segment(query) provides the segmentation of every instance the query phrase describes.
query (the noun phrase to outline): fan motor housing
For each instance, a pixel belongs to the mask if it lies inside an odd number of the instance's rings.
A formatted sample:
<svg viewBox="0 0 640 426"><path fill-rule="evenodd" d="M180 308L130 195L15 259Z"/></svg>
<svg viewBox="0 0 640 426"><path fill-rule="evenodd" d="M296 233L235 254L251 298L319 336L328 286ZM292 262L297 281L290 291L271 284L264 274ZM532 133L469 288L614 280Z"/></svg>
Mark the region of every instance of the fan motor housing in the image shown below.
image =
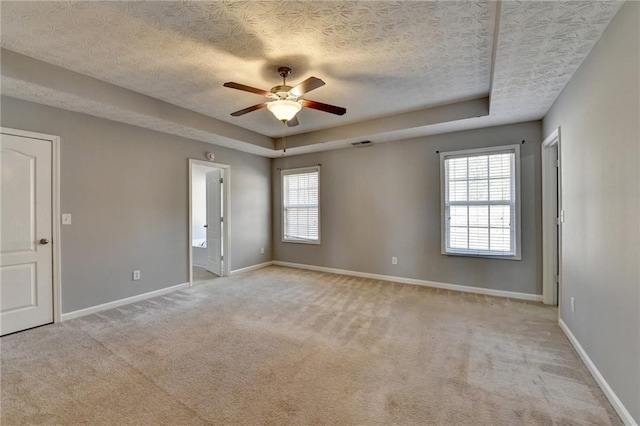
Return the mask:
<svg viewBox="0 0 640 426"><path fill-rule="evenodd" d="M284 85L277 85L279 86L274 86L271 90L272 93L277 94L288 94L289 92L292 88L292 86Z"/></svg>

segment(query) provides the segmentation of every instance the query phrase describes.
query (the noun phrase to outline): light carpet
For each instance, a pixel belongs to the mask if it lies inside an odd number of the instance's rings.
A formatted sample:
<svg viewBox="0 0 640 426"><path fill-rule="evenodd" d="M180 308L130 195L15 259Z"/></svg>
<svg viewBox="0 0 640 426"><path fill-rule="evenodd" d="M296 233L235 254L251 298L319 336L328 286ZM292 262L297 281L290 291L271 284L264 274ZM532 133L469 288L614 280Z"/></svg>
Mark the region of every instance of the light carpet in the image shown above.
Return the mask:
<svg viewBox="0 0 640 426"><path fill-rule="evenodd" d="M190 425L387 425L620 425L619 419L557 325L557 309L539 304L274 266L232 277L226 277L166 295L93 315L8 336L1 339L1 425L35 424Z"/></svg>

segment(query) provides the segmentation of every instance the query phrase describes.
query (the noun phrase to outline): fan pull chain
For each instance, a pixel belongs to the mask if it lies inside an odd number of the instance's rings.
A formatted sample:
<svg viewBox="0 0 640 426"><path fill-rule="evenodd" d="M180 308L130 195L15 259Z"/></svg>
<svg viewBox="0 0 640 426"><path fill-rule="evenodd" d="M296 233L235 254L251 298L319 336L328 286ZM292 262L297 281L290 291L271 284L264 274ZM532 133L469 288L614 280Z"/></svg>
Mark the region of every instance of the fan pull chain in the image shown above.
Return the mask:
<svg viewBox="0 0 640 426"><path fill-rule="evenodd" d="M286 130L287 132L286 120L282 120L283 126L284 124L285 130L283 136L283 153L282 155L284 156L286 152Z"/></svg>

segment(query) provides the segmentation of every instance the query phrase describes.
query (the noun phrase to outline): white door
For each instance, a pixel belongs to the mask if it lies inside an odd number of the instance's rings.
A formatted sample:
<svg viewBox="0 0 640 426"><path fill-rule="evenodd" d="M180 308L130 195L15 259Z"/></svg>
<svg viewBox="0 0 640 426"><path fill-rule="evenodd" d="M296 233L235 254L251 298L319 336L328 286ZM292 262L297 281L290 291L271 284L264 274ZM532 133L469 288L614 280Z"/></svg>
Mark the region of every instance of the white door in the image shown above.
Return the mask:
<svg viewBox="0 0 640 426"><path fill-rule="evenodd" d="M52 244L49 242L52 238L52 145L50 141L2 134L0 138L0 161L1 165L0 186L1 201L0 228L0 325L2 335L53 322Z"/></svg>
<svg viewBox="0 0 640 426"><path fill-rule="evenodd" d="M208 251L207 260L207 270L217 275L222 276L222 242L221 238L222 234L222 216L221 211L222 207L221 202L221 189L222 185L221 180L222 175L220 169L216 169L206 174L207 234L207 247Z"/></svg>

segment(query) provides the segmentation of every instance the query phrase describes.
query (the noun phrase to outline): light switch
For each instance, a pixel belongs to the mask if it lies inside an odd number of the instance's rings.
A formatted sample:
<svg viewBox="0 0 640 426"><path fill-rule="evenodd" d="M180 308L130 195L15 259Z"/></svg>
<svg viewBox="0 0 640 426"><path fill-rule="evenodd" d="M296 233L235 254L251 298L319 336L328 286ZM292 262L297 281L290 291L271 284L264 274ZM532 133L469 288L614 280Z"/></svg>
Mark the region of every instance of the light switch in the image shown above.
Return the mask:
<svg viewBox="0 0 640 426"><path fill-rule="evenodd" d="M71 214L62 214L62 224L65 225L69 225L72 223L71 220Z"/></svg>

